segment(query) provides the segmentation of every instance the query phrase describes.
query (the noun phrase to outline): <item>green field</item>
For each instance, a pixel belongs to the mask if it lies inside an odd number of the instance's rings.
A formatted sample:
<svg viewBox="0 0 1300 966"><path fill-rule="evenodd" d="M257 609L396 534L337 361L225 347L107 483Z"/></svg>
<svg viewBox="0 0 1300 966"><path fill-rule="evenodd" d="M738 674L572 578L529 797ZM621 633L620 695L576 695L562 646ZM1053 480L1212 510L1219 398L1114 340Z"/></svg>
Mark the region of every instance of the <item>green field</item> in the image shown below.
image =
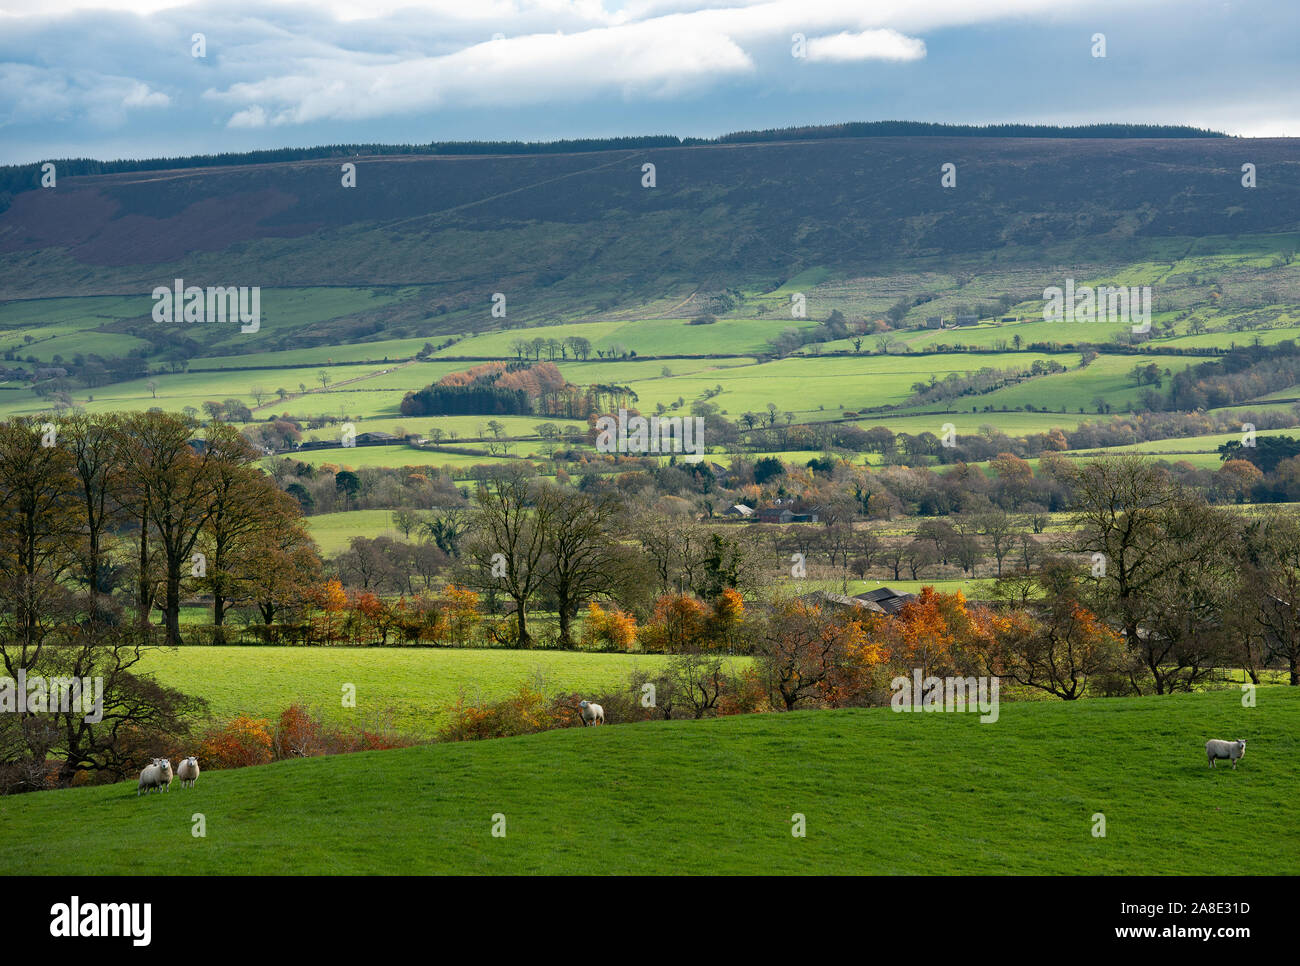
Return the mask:
<svg viewBox="0 0 1300 966"><path fill-rule="evenodd" d="M1136 363L1147 364L1153 362L1176 373L1203 360L1193 357L1134 355L1102 355L1085 368L1077 368L1078 357L1066 364L1073 366L1068 372L1043 376L976 397L981 406L1012 409L1029 406L1064 413L1097 413L1096 399L1103 399L1115 412L1136 404L1143 390L1135 385L1128 375ZM1024 356L1028 365L1033 356L1025 354L1011 354L1012 359ZM996 413L989 413L988 421L997 426ZM987 364L1005 366L1015 363L1004 361ZM984 357L998 359L1003 356Z"/></svg>
<svg viewBox="0 0 1300 966"><path fill-rule="evenodd" d="M355 536L378 537L384 535L396 538L401 535L392 527L392 510L380 509L376 510L357 510L315 515L306 518L307 528L325 556L332 556L347 548L351 538Z"/></svg>
<svg viewBox="0 0 1300 966"><path fill-rule="evenodd" d="M997 723L981 724L975 714L897 714L888 709L799 712L555 731L523 737L299 760L240 770L204 773L195 787L136 798L134 782L0 798L0 872L8 874L367 874L500 873L597 875L709 873L794 874L1283 874L1300 872L1300 825L1295 822L1300 689L1269 686L1258 691L1258 708L1243 709L1237 692L1084 701L1003 703ZM1237 769L1207 768L1202 745L1211 736L1248 738L1250 750ZM806 838L790 834L796 813L806 820ZM205 817L206 837L191 835L196 812ZM494 816L505 816L505 837L492 836ZM1092 835L1097 813L1105 815L1105 838Z"/></svg>
<svg viewBox="0 0 1300 966"><path fill-rule="evenodd" d="M562 340L575 336L587 338L592 346L592 359L596 359L595 350L607 350L618 346L641 355L711 355L719 353L742 354L760 351L785 329L810 327L817 324L815 320L774 317L767 319L724 319L710 325L688 325L688 319L681 318L607 322L598 321L576 324L545 326L489 333L467 338L440 352L435 356L491 356L505 358L516 358L512 345L516 340L530 341L535 338Z"/></svg>
<svg viewBox="0 0 1300 966"><path fill-rule="evenodd" d="M623 684L636 667L653 667L667 660L662 656L545 651L510 651L498 649L193 646L149 651L139 669L155 674L162 683L208 700L211 715L217 719L243 714L273 719L295 700L320 712L336 724L369 724L389 714L398 731L432 737L448 709L462 694L468 701L494 700L505 696L526 680L540 683L544 692L613 689ZM356 708L342 708L341 696L344 683L356 686Z"/></svg>

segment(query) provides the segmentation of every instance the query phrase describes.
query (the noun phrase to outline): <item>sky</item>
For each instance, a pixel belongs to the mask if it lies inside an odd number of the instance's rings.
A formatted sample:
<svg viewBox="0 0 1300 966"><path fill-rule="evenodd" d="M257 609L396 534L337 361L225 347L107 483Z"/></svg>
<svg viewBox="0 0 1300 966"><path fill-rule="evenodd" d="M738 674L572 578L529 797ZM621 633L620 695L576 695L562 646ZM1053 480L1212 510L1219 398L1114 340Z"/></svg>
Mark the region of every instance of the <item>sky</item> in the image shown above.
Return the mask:
<svg viewBox="0 0 1300 966"><path fill-rule="evenodd" d="M1195 125L1247 137L1300 136L1300 2L1293 0L695 0L278 0L183 3L170 0L0 0L0 164L68 157L139 158L341 143L421 143L449 140L544 140L650 134L710 136L741 130L875 120L914 120L972 124L1133 122Z"/></svg>

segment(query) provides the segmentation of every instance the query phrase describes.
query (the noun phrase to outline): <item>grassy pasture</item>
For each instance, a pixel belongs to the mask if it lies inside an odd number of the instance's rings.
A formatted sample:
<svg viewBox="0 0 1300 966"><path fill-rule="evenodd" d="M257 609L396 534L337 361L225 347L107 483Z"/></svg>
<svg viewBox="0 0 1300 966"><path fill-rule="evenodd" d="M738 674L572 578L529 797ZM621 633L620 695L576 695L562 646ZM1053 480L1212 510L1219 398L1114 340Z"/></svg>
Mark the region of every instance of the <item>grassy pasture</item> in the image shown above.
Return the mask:
<svg viewBox="0 0 1300 966"><path fill-rule="evenodd" d="M713 399L733 420L748 410L763 412L768 402L775 402L780 410L794 412L798 420L829 418L843 409L858 410L868 407L901 403L910 396L913 383L926 381L932 373L942 378L949 372L962 373L986 367L1005 368L1031 365L1034 360L1049 358L1038 353L1010 353L975 356L960 354L920 357L869 356L816 358L799 356L731 369L723 373L676 376L644 385L633 384L640 396L642 409L660 402L670 403L680 396L690 400L719 383L724 391ZM1068 365L1078 365L1078 356L1060 357Z"/></svg>
<svg viewBox="0 0 1300 966"><path fill-rule="evenodd" d="M1080 455L1093 456L1101 453L1126 452L1134 452L1160 455L1172 459L1179 455L1212 453L1217 463L1219 459L1217 448L1230 441L1241 441L1244 436L1241 432L1155 440L1120 446L1109 447L1104 450L1078 451ZM1258 438L1274 436L1298 436L1300 429L1291 428L1275 430L1259 430L1255 433Z"/></svg>
<svg viewBox="0 0 1300 966"><path fill-rule="evenodd" d="M414 296L418 288L389 288L308 286L297 288L262 287L260 295L261 325L257 333L241 333L237 324L223 327L194 324L183 326L186 333L211 348L223 346L238 351L272 346L278 337L323 322L379 309ZM154 327L151 317L154 304L150 288L137 294L37 299L0 302L0 349L17 348L24 357L30 353L45 361L57 351L100 351L79 342L61 348L23 347L23 336L29 334L36 338L79 331L87 333L131 320L145 320ZM155 285L171 285L171 276L156 279ZM146 343L137 337L127 348ZM200 284L197 278L186 278L188 284ZM202 280L201 284L223 284L219 281Z"/></svg>
<svg viewBox="0 0 1300 966"><path fill-rule="evenodd" d="M616 874L1082 874L1231 875L1300 873L1300 827L1292 818L1300 781L1291 765L1300 749L1300 695L1295 688L1261 687L1256 708L1243 709L1237 691L1141 698L1002 703L997 723L981 724L975 714L896 714L889 708L773 714L556 731L516 738L291 761L235 771L205 772L195 787L137 799L133 783L0 798L0 871L10 874L427 874L431 873ZM1215 736L1247 736L1251 749L1236 770L1206 767L1203 742ZM206 815L207 837L191 836L193 812ZM793 813L806 816L807 837L791 836ZM1092 836L1093 814L1106 815L1106 837ZM490 835L495 814L506 816L506 837Z"/></svg>
<svg viewBox="0 0 1300 966"><path fill-rule="evenodd" d="M209 700L211 715L224 719L241 713L274 719L289 704L297 700L338 724L366 723L390 712L398 730L432 738L447 709L462 695L471 701L503 698L526 680L540 681L547 692L609 689L622 684L637 666L653 667L668 659L661 656L547 651L511 651L491 649L226 646L188 646L179 648L151 650L141 662L141 670L154 673L161 682ZM356 686L357 708L341 708L341 688L346 682Z"/></svg>
<svg viewBox="0 0 1300 966"><path fill-rule="evenodd" d="M260 385L266 389L265 408L254 412L260 418L284 412L301 416L345 410L349 413L400 415L398 408L403 391L373 392L373 383L387 367L380 365L374 367L352 366L320 366L260 371L159 373L146 379L131 380L90 389L77 389L71 394L74 402L89 412L140 411L156 407L178 413L189 405L201 410L204 401L237 398L251 408L256 405L251 389ZM0 395L0 416L22 415L48 410L51 402L26 389ZM324 368L331 379L324 392L316 375ZM274 391L283 387L294 396L281 402ZM299 395L299 385L304 385L309 392ZM338 384L351 380L360 380L346 387Z"/></svg>
<svg viewBox="0 0 1300 966"><path fill-rule="evenodd" d="M463 339L450 348L438 352L435 356L489 356L503 358L516 358L517 354L510 346L517 340L530 341L536 338L562 340L576 336L587 338L593 346L592 359L596 359L595 350L608 350L617 345L643 355L709 355L717 353L738 354L758 352L787 328L808 328L817 324L817 320L774 317L763 319L722 319L711 325L689 325L687 318L645 319L630 321L597 321L575 324L536 326L482 334Z"/></svg>
<svg viewBox="0 0 1300 966"><path fill-rule="evenodd" d="M987 426L1013 436L1047 432L1054 428L1073 429L1083 422L1099 418L1095 414L1043 413L1018 411L972 412L965 411L899 414L889 413L853 420L854 424L864 429L883 426L896 433L918 434L928 431L940 436L943 423L952 423L959 435L971 435L980 432L983 427ZM962 400L955 400L952 405L958 405Z"/></svg>
<svg viewBox="0 0 1300 966"><path fill-rule="evenodd" d="M319 546L322 554L328 557L347 549L350 539L355 536L375 538L380 536L401 537L392 525L392 509L366 509L314 515L305 518L309 531Z"/></svg>
<svg viewBox="0 0 1300 966"><path fill-rule="evenodd" d="M413 358L427 342L440 343L445 337L433 336L429 338L403 338L250 353L246 354L205 356L194 360L190 365L196 369L246 369L257 367L291 368L306 365L324 365L349 362L395 362Z"/></svg>
<svg viewBox="0 0 1300 966"><path fill-rule="evenodd" d="M1134 385L1128 374L1136 364L1154 363L1175 373L1204 360L1193 357L1134 355L1101 355L1085 368L1077 368L1077 358L1070 371L1041 377L1001 389L978 397L979 405L1013 408L1027 405L1059 411L1079 413L1096 411L1095 399L1101 398L1117 412L1127 405L1137 403L1143 389Z"/></svg>

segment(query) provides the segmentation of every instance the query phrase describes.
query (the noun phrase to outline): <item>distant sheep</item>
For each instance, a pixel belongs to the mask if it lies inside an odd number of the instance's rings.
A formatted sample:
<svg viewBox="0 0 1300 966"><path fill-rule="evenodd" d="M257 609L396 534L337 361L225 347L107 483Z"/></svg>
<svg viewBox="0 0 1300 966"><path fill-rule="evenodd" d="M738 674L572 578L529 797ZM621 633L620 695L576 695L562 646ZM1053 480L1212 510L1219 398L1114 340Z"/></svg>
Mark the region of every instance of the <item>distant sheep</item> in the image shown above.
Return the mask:
<svg viewBox="0 0 1300 966"><path fill-rule="evenodd" d="M173 778L173 774L170 761L166 759L153 759L150 764L141 771L137 791L137 797L142 791L147 792L157 789L161 791L167 790Z"/></svg>
<svg viewBox="0 0 1300 966"><path fill-rule="evenodd" d="M193 787L200 773L200 769L196 757L192 756L181 761L178 765L175 774L183 787Z"/></svg>
<svg viewBox="0 0 1300 966"><path fill-rule="evenodd" d="M605 718L603 708L601 705L593 703L584 700L580 702L581 714L583 725L585 727L591 724L605 724Z"/></svg>
<svg viewBox="0 0 1300 966"><path fill-rule="evenodd" d="M1230 759L1235 770L1237 761L1244 756L1246 740L1240 739L1233 741L1210 739L1205 745L1208 763L1211 768L1215 767L1217 759Z"/></svg>

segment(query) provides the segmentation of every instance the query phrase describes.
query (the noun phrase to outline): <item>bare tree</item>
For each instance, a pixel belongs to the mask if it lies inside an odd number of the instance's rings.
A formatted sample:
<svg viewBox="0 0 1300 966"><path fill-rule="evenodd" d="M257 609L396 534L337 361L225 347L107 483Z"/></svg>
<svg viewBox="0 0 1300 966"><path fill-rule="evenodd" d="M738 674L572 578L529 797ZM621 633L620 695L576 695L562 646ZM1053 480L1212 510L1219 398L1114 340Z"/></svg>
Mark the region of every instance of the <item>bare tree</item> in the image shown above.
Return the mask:
<svg viewBox="0 0 1300 966"><path fill-rule="evenodd" d="M150 530L156 537L162 554L164 571L164 614L166 641L171 647L180 644L181 581L186 573L192 573L195 565L192 555L201 533L217 509L214 503L218 469L225 470L228 464L249 465L257 456L244 438L230 426L214 422L200 444L193 439L194 424L189 419L161 413L132 414L123 424L126 453L123 470L132 487L136 514L142 522L142 541Z"/></svg>
<svg viewBox="0 0 1300 966"><path fill-rule="evenodd" d="M555 598L558 613L560 645L566 647L572 646L571 626L580 606L599 597L610 595L618 586L620 574L626 569L626 552L618 538L616 525L621 513L621 504L612 493L594 495L543 484L534 496L539 511L553 523L544 537L548 562L544 584Z"/></svg>
<svg viewBox="0 0 1300 966"><path fill-rule="evenodd" d="M511 467L493 472L480 486L476 494L472 523L466 554L474 568L472 576L481 588L502 590L515 604L516 644L522 648L530 648L533 642L527 626L527 610L535 594L544 586L552 565L547 546L547 536L555 525L556 502L545 498L534 504L537 482L524 469Z"/></svg>
<svg viewBox="0 0 1300 966"><path fill-rule="evenodd" d="M1213 581L1223 579L1223 549L1230 545L1231 521L1138 454L1106 456L1067 470L1075 497L1070 549L1093 556L1099 602L1123 630L1127 647L1142 658L1158 693L1163 694L1205 671L1196 641L1207 639L1197 632L1196 620L1205 618L1214 605Z"/></svg>

